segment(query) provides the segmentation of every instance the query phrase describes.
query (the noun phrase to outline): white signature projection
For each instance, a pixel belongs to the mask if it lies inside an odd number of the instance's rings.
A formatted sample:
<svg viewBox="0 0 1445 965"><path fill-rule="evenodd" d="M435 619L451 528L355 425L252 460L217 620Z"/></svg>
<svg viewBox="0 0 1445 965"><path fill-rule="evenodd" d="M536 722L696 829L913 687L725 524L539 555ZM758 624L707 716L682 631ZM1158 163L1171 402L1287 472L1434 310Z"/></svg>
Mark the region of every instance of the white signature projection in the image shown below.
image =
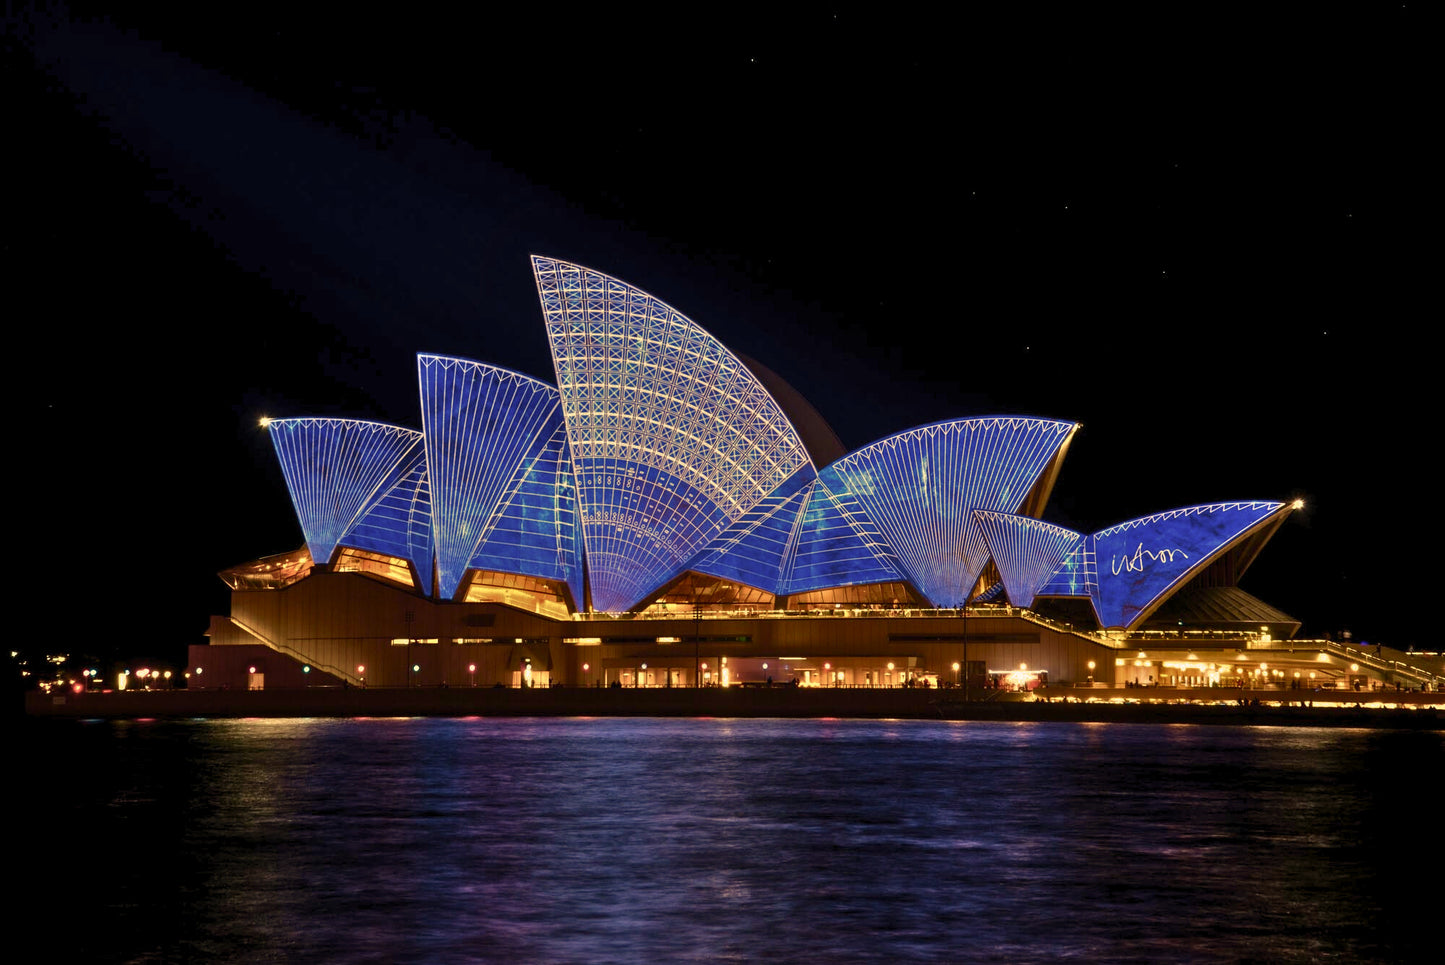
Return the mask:
<svg viewBox="0 0 1445 965"><path fill-rule="evenodd" d="M1153 562L1171 563L1178 556L1186 560L1190 558L1187 553L1179 549L1145 550L1141 542L1133 555L1114 556L1111 561L1111 567L1113 575L1118 575L1122 572L1140 572L1145 569L1146 563Z"/></svg>

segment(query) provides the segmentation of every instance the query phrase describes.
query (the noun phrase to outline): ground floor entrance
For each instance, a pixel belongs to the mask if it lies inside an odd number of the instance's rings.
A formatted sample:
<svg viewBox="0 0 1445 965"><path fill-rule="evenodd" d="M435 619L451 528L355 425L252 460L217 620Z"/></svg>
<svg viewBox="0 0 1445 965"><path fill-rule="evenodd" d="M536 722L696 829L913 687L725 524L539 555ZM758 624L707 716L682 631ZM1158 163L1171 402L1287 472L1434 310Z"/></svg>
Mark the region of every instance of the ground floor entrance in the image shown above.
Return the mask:
<svg viewBox="0 0 1445 965"><path fill-rule="evenodd" d="M611 657L600 660L600 667L589 661L583 667L583 686L632 688L707 687L896 688L957 688L967 683L977 689L1007 685L1008 689L1031 689L1047 676L1046 670L1027 674L1030 684L1025 688L1011 676L989 670L983 661L970 661L966 669L959 660L943 667L931 667L919 656L895 655L884 657L778 657L713 655L680 657L669 654L665 656Z"/></svg>

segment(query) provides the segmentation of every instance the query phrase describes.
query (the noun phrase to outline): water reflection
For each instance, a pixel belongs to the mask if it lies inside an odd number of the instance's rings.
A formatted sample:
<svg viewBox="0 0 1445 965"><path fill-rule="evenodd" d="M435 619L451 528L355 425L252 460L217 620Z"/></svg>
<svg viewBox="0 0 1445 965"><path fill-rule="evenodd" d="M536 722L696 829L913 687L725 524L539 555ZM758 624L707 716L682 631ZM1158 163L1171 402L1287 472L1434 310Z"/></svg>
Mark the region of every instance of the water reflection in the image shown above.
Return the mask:
<svg viewBox="0 0 1445 965"><path fill-rule="evenodd" d="M66 932L67 949L90 961L582 962L689 961L1056 961L1397 960L1426 948L1434 926L1387 829L1430 815L1422 775L1441 772L1441 736L1341 730L890 721L381 719L88 724L36 727L25 745L32 765L59 753L72 764L35 792L27 819L44 833L62 837L81 827L108 844L77 869L48 866L41 879L90 924Z"/></svg>

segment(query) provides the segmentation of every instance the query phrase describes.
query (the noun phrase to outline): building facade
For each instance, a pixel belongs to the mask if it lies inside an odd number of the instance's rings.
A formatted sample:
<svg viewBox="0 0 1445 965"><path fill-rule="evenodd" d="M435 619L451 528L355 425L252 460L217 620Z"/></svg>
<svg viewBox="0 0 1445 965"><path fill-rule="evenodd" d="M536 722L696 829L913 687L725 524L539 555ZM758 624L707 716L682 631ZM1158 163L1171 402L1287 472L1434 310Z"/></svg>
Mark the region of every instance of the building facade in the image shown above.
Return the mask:
<svg viewBox="0 0 1445 965"><path fill-rule="evenodd" d="M213 619L210 647L194 648L197 679L255 686L279 679L371 686L729 686L773 683L862 687L979 685L1117 677L1114 651L1161 624L1232 649L1249 635L1292 636L1299 624L1238 589L1238 579L1295 506L1269 499L1219 502L1140 517L1087 535L1044 521L1050 493L1077 426L1071 421L1012 415L952 419L910 429L845 454L815 412L773 373L731 352L700 325L652 295L597 271L536 256L532 262L556 384L470 359L418 354L420 429L354 420L296 417L266 423L306 541L301 549L228 569L233 612Z"/></svg>

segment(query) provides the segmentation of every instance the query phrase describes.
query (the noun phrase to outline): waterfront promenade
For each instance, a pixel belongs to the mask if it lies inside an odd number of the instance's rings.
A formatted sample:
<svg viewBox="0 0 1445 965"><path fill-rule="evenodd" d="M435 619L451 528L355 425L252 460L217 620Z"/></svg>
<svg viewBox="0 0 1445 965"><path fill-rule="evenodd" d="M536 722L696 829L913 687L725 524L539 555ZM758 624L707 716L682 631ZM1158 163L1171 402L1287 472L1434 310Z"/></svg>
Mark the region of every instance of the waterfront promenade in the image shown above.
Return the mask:
<svg viewBox="0 0 1445 965"><path fill-rule="evenodd" d="M561 687L542 689L467 688L188 690L26 695L26 711L29 716L59 718L173 718L502 716L820 718L1137 722L1393 727L1445 729L1445 694L1391 691L1362 693L1214 688L1202 690L1052 688L1030 695L976 693L966 702L962 691L925 689L709 688L602 689Z"/></svg>

